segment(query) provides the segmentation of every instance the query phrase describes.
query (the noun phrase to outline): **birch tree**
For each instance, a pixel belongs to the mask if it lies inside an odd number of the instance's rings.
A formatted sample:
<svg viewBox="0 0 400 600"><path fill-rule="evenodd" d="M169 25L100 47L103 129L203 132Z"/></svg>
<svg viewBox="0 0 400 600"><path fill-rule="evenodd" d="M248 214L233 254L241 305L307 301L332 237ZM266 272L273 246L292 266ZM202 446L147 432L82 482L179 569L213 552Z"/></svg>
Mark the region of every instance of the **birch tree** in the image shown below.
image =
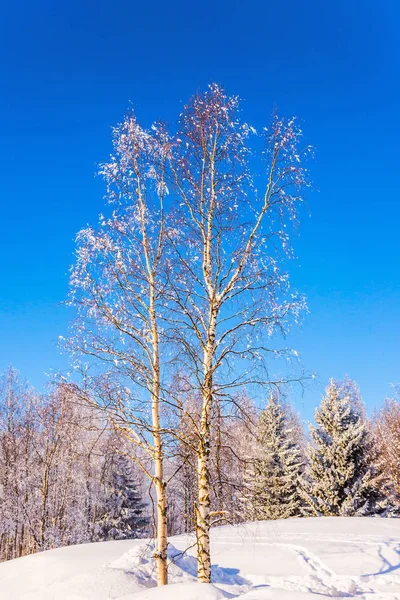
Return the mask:
<svg viewBox="0 0 400 600"><path fill-rule="evenodd" d="M114 425L129 439L147 453L153 466L141 462L141 467L155 486L157 507L156 552L159 585L167 584L167 512L166 485L163 469L163 443L161 413L160 317L159 313L164 264L165 236L165 211L164 202L168 191L165 180L165 170L169 149L168 137L161 126L155 124L149 132L141 128L134 116L130 114L113 132L114 155L99 169L107 184L107 198L113 209L109 217L101 216L99 226L96 230L90 227L81 230L77 237L77 257L71 276L71 304L78 308L78 317L73 334L69 340L68 347L81 358L81 369L86 369L85 383L90 401L103 410Z"/></svg>
<svg viewBox="0 0 400 600"><path fill-rule="evenodd" d="M395 509L399 514L400 508L400 409L399 394L398 391L395 397L387 398L383 406L376 415L373 422L373 430L377 447L376 465L380 472L384 475L385 481L383 486L383 491L388 494L394 511Z"/></svg>
<svg viewBox="0 0 400 600"><path fill-rule="evenodd" d="M172 337L181 347L180 366L187 374L187 386L199 392L202 400L198 430L197 458L198 488L195 510L198 563L198 580L207 584L210 580L210 528L212 521L210 506L210 464L211 424L214 405L228 400L239 387L271 383L268 373L268 357L290 356L290 350L277 347L275 334L284 333L291 322L296 321L304 305L303 299L290 292L288 277L280 268L281 259L291 256L290 237L304 189L308 186L306 169L302 161L311 149L303 145L301 131L295 119L284 120L274 116L271 127L256 135L256 130L241 120L238 97L229 97L218 85L211 85L206 92L195 95L183 110L171 164L174 192L179 196L179 204L176 208L176 225L168 230L169 240L175 252L174 278L169 281L174 309ZM251 139L256 143L254 153L250 148Z"/></svg>
<svg viewBox="0 0 400 600"><path fill-rule="evenodd" d="M10 367L1 378L0 383L0 560L6 560L20 556L32 550L36 545L29 522L32 517L30 492L36 477L35 464L32 456L34 447L34 427L32 415L32 407L35 400L33 392L21 378L14 368Z"/></svg>

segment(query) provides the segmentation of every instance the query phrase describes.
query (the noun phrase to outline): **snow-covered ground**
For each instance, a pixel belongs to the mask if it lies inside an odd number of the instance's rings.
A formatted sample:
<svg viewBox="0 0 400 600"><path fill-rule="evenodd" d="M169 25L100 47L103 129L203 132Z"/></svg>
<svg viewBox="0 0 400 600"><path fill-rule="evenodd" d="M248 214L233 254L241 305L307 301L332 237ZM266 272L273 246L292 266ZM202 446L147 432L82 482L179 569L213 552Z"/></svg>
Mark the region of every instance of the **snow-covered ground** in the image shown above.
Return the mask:
<svg viewBox="0 0 400 600"><path fill-rule="evenodd" d="M324 598L356 598L360 600L400 600L400 519L356 518L320 518L265 522L215 528L212 533L213 585L195 584L196 563L193 548L181 554L194 543L188 535L171 538L170 551L170 586L156 590L151 558L152 547L141 540L109 542L67 547L30 556L0 564L0 600L104 600L108 599L131 600L212 600L238 597L242 600L316 600Z"/></svg>

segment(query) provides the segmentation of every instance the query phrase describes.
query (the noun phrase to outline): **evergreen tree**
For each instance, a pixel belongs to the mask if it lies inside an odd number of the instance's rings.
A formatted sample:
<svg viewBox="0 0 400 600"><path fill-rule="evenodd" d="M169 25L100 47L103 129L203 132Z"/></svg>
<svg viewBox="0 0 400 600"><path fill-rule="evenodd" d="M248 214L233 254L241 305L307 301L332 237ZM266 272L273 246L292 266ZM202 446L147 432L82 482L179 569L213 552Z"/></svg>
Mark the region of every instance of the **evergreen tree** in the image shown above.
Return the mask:
<svg viewBox="0 0 400 600"><path fill-rule="evenodd" d="M271 394L266 408L259 418L256 445L256 457L250 464L246 476L246 492L243 499L245 517L251 520L278 519L299 516L301 499L298 490L298 483L303 464L302 452L298 437L299 429L294 426L293 414L289 413L277 398Z"/></svg>
<svg viewBox="0 0 400 600"><path fill-rule="evenodd" d="M311 426L311 433L313 444L309 449L309 460L302 484L302 493L306 507L303 512L315 516L360 516L373 514L385 511L385 501L379 490L379 476L373 466L373 448L372 441L358 389L353 383L346 379L343 383L331 381L315 417L317 427Z"/></svg>
<svg viewBox="0 0 400 600"><path fill-rule="evenodd" d="M118 540L142 537L148 524L148 518L142 515L145 505L142 501L140 493L134 476L132 464L126 456L118 455L109 483L106 487L106 496L104 508L102 516L99 522L98 538L102 540Z"/></svg>

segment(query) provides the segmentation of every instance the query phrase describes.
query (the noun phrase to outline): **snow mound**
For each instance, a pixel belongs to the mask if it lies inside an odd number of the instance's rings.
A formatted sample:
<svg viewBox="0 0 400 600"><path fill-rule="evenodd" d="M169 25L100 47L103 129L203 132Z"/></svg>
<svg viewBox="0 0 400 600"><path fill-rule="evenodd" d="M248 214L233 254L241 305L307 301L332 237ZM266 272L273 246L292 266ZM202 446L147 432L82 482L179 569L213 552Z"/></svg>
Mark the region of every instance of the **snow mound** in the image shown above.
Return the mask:
<svg viewBox="0 0 400 600"><path fill-rule="evenodd" d="M171 538L168 550L170 585L157 589L154 559L154 544L141 540L128 540L67 547L22 558L0 564L0 600L157 600L219 600L225 598L238 598L242 600L314 600L350 598L361 600L400 600L400 519L360 518L313 518L252 523L216 528L212 531L212 585L196 584L196 563L193 537L185 535Z"/></svg>
<svg viewBox="0 0 400 600"><path fill-rule="evenodd" d="M154 543L150 542L136 546L115 560L105 566L110 569L117 569L127 572L133 573L138 580L146 583L147 587L156 586L156 575L154 561L153 559L155 550ZM169 542L168 549L169 571L169 579L175 583L187 582L186 581L195 583L197 579L197 562L196 558L193 554L189 554L184 548L182 551ZM251 583L244 578L239 574L237 569L226 568L222 568L217 565L212 565L212 580L216 582L220 585L230 586L251 587Z"/></svg>

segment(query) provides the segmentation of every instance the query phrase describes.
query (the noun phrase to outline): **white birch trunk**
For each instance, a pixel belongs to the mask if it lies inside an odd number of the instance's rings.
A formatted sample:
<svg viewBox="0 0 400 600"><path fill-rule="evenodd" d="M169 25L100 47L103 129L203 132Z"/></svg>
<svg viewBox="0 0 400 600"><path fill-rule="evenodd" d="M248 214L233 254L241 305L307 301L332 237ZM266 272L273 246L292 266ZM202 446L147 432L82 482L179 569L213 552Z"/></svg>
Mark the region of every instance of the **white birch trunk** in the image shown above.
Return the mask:
<svg viewBox="0 0 400 600"><path fill-rule="evenodd" d="M204 352L204 374L202 395L203 401L200 429L200 440L198 452L198 497L196 509L196 534L198 569L198 582L203 583L211 583L210 532L210 453L211 413L213 398L213 357L215 349L215 342L217 310L214 306L211 311L210 325L207 345Z"/></svg>
<svg viewBox="0 0 400 600"><path fill-rule="evenodd" d="M158 332L154 298L155 296L155 287L153 275L151 273L150 278L150 313L152 332L153 356L153 378L152 401L152 419L154 451L154 481L156 493L157 509L157 515L156 550L155 554L157 566L157 581L159 586L168 584L167 557L167 513L166 482L164 481L163 464L163 452L159 406L161 385L160 378L160 365Z"/></svg>

